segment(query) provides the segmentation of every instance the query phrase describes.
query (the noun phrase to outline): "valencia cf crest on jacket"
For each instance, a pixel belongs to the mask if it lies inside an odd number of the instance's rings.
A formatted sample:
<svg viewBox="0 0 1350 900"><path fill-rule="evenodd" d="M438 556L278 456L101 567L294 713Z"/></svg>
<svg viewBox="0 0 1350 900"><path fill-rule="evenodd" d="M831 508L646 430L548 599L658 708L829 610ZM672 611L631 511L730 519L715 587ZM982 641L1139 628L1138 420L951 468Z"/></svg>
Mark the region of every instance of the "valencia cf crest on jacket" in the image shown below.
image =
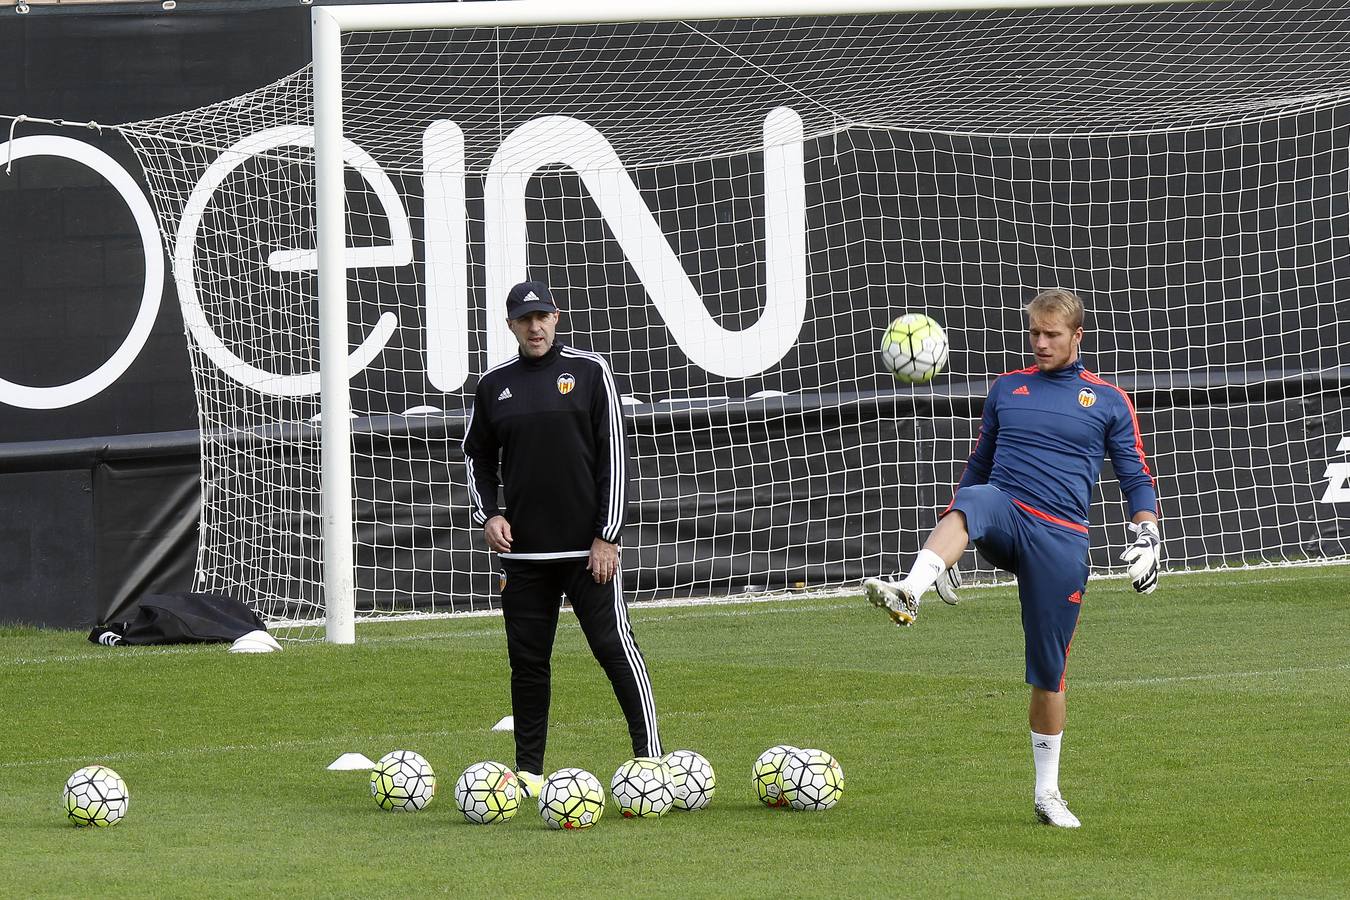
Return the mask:
<svg viewBox="0 0 1350 900"><path fill-rule="evenodd" d="M563 395L567 395L572 391L576 384L576 379L571 373L563 373L557 377L556 383L558 392Z"/></svg>
<svg viewBox="0 0 1350 900"><path fill-rule="evenodd" d="M1084 408L1091 408L1096 402L1096 396L1093 390L1089 388L1082 388L1078 395L1078 404Z"/></svg>

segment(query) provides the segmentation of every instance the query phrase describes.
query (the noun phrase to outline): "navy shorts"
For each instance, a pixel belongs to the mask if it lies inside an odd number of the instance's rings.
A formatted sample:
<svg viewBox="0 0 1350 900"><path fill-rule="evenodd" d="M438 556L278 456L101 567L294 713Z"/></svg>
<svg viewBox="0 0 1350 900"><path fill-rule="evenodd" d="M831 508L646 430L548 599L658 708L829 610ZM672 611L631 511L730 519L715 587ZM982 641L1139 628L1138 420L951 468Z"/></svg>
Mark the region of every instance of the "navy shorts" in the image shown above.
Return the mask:
<svg viewBox="0 0 1350 900"><path fill-rule="evenodd" d="M1064 690L1067 659L1087 584L1089 535L1070 523L1050 518L1017 501L995 486L984 484L960 487L951 506L964 514L969 536L987 561L1017 576L1025 642L1026 683L1053 692Z"/></svg>

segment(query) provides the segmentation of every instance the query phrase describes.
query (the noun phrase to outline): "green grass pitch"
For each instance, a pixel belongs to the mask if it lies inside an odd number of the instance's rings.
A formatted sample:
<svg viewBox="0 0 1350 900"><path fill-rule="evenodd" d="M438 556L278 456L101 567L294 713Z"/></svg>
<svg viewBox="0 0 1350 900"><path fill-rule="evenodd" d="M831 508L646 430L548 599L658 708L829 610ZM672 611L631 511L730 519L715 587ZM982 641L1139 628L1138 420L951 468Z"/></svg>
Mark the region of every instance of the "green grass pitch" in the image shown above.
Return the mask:
<svg viewBox="0 0 1350 900"><path fill-rule="evenodd" d="M222 647L113 649L92 646L81 634L0 630L0 674L5 722L0 741L0 880L5 896L535 896L1350 897L1350 567L1329 567L1165 576L1157 594L1139 598L1120 580L1092 583L1069 667L1069 713L1060 784L1085 827L1070 833L1036 825L1016 600L1009 589L970 590L959 608L928 600L916 627L901 631L858 598L633 610L632 619L652 674L666 747L699 749L715 766L719 786L709 810L625 821L610 808L596 827L576 834L547 830L529 801L509 823L484 827L466 824L453 805L453 783L465 766L485 758L513 764L510 736L488 731L509 710L504 638L494 618L360 626L358 646L292 645L279 655L228 655ZM605 783L629 753L618 708L573 619L564 616L556 651L549 767L587 767ZM755 801L748 773L757 753L778 742L825 748L842 762L847 782L840 806L818 814L766 809ZM370 798L367 774L325 770L342 751L377 756L400 747L423 753L439 773L438 798L420 814L382 813ZM77 829L67 824L58 800L64 779L78 767L98 761L126 778L133 798L127 820L113 829Z"/></svg>

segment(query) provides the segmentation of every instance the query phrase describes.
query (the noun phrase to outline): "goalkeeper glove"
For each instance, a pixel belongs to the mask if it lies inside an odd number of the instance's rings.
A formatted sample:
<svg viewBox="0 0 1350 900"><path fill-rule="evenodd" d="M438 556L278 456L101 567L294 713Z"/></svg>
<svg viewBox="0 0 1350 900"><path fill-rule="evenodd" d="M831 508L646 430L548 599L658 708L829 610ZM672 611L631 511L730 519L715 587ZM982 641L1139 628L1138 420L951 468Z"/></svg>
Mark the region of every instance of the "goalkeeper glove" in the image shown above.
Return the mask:
<svg viewBox="0 0 1350 900"><path fill-rule="evenodd" d="M1135 540L1120 556L1128 565L1128 573L1137 592L1147 594L1156 589L1159 575L1159 562L1161 553L1160 536L1157 524L1152 521L1145 521L1137 524L1129 522L1127 526L1135 536Z"/></svg>
<svg viewBox="0 0 1350 900"><path fill-rule="evenodd" d="M935 584L936 590L940 598L949 605L956 605L960 602L956 592L961 586L961 577L957 566L953 565L939 576Z"/></svg>

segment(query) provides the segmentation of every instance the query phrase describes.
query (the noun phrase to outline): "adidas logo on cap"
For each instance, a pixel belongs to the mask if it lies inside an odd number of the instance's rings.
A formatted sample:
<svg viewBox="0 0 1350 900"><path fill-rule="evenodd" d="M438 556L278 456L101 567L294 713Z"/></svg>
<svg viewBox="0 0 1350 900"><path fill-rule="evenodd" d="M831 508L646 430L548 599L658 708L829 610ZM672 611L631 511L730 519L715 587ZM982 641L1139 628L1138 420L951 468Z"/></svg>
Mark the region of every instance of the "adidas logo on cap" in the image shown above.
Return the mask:
<svg viewBox="0 0 1350 900"><path fill-rule="evenodd" d="M547 285L538 281L528 281L514 285L508 294L506 304L508 318L516 318L532 312L554 313L558 311L557 303Z"/></svg>

